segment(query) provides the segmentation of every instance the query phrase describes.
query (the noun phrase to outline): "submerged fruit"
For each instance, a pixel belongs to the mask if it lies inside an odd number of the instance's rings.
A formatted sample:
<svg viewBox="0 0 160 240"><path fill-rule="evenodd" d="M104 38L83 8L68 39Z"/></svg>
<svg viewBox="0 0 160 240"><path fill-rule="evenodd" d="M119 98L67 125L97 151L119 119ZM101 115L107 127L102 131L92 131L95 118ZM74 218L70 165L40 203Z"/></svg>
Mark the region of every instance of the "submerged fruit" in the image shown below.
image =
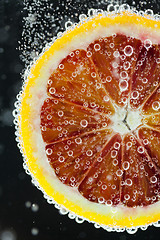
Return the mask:
<svg viewBox="0 0 160 240"><path fill-rule="evenodd" d="M101 14L67 32L50 47L39 59L32 68L24 89L22 96L20 111L18 118L20 141L26 160L27 167L37 183L49 198L53 199L59 204L83 218L104 226L109 226L117 228L134 227L145 225L158 221L160 217L160 134L159 130L160 116L159 88L160 56L160 44L159 40L160 30L160 25L159 21L128 12L123 12L119 14L111 14L107 16Z"/></svg>

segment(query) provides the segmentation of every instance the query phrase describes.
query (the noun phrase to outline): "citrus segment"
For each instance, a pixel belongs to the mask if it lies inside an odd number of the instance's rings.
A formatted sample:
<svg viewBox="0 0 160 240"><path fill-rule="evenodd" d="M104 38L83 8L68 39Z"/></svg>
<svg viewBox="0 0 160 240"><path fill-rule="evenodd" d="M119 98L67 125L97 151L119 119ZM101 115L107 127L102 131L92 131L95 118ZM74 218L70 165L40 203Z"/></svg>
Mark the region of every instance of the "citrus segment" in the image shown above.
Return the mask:
<svg viewBox="0 0 160 240"><path fill-rule="evenodd" d="M142 109L143 113L143 114L147 114L147 115L151 114L155 114L159 112L160 108L160 89L159 84L158 82L158 86L148 99L145 103Z"/></svg>
<svg viewBox="0 0 160 240"><path fill-rule="evenodd" d="M160 141L160 132L157 131L153 129L150 129L145 127L140 129L139 130L139 136L144 145L144 146L151 158L153 163L157 166L157 171L159 171L160 167L160 153L159 149Z"/></svg>
<svg viewBox="0 0 160 240"><path fill-rule="evenodd" d="M94 109L94 110L111 114L115 111L106 92L103 88L95 71L95 67L87 56L86 51L77 49L77 50L70 53L67 57L63 59L59 65L58 69L55 70L51 76L48 82L48 94L54 97L64 99L89 108Z"/></svg>
<svg viewBox="0 0 160 240"><path fill-rule="evenodd" d="M121 184L122 184L122 202L129 207L142 206L140 207L147 206L159 200L158 195L158 191L159 187L158 184L160 180L160 177L155 167L154 167L150 158L143 146L133 134L129 134L125 136L123 143L124 145L123 152L123 156L122 167L124 172ZM150 181L155 178L159 179L156 182Z"/></svg>
<svg viewBox="0 0 160 240"><path fill-rule="evenodd" d="M107 143L99 152L99 154L94 164L85 178L78 188L81 194L90 201L91 201L103 204L112 205L116 205L120 203L120 182L122 173L121 168L121 137L119 134L115 134Z"/></svg>
<svg viewBox="0 0 160 240"><path fill-rule="evenodd" d="M111 124L111 120L105 115L98 114L98 112L95 112L90 109L87 109L82 106L70 103L60 99L53 99L47 98L44 102L44 103L41 110L41 130L43 138L46 143L50 143L59 140L63 138L67 138L75 136L80 134L85 133L103 128L107 128Z"/></svg>
<svg viewBox="0 0 160 240"><path fill-rule="evenodd" d="M91 168L94 162L97 158L99 153L106 142L111 136L112 132L111 130L103 130L101 131L93 132L73 138L62 141L56 143L50 144L46 146L46 153L50 164L54 169L56 174L60 180L64 183L73 187L78 186L85 176L90 168Z"/></svg>
<svg viewBox="0 0 160 240"><path fill-rule="evenodd" d="M160 131L160 114L154 114L149 116L144 118L143 121L145 124L149 126L155 130L156 130Z"/></svg>
<svg viewBox="0 0 160 240"><path fill-rule="evenodd" d="M144 44L141 48L140 52L138 56L136 65L135 66L135 70L132 79L132 83L130 99L130 104L132 108L137 108L144 103L157 87L159 83L160 78L159 74L160 70L160 65L156 63L160 57L160 46L158 45L152 45L152 42L148 47Z"/></svg>
<svg viewBox="0 0 160 240"><path fill-rule="evenodd" d="M131 83L132 75L139 51L139 48L141 44L141 41L134 38L131 38L121 34L113 34L113 36L105 38L101 38L93 43L88 47L87 52L91 57L95 65L100 78L104 86L112 100L118 105L122 106L126 104L127 98L129 94Z"/></svg>

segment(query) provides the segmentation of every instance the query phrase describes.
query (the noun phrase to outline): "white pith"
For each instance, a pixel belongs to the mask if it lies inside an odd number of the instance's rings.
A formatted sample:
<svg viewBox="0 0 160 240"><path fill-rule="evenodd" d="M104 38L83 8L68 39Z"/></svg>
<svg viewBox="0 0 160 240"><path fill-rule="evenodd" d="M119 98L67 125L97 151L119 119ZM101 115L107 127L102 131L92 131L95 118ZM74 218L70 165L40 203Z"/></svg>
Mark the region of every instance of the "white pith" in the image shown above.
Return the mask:
<svg viewBox="0 0 160 240"><path fill-rule="evenodd" d="M136 128L142 124L141 119L142 121L142 117L139 110L135 111L130 108L123 107L125 108L117 108L115 113L111 118L113 122L112 129L116 132L121 133L119 134L123 135L131 131L136 130Z"/></svg>

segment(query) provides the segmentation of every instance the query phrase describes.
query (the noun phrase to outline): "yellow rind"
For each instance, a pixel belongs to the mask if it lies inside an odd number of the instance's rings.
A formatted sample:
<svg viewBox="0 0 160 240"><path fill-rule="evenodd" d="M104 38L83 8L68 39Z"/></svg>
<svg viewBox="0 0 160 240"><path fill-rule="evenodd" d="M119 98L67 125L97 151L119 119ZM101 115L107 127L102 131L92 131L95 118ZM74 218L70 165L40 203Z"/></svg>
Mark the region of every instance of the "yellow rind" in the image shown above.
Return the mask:
<svg viewBox="0 0 160 240"><path fill-rule="evenodd" d="M93 211L88 211L85 209L74 203L74 195L72 201L67 199L62 193L55 191L44 175L44 171L40 168L38 164L38 160L33 155L34 150L32 139L33 130L30 124L32 121L32 115L30 107L28 104L28 99L32 97L30 90L35 84L36 80L41 72L41 68L54 53L62 49L66 45L73 40L85 32L96 31L100 26L109 27L112 25L117 24L121 26L133 24L137 26L137 28L140 26L150 32L155 31L160 28L160 22L149 18L148 15L146 19L146 17L139 16L133 13L124 12L123 14L107 16L99 15L82 24L78 25L75 29L66 31L61 38L57 39L51 47L45 51L43 55L39 58L31 68L30 73L26 82L22 96L19 119L18 117L19 125L20 141L24 154L28 168L31 173L31 175L35 178L39 185L49 197L53 198L58 204L65 207L70 211L75 213L79 216L81 216L90 221L98 223L100 225L105 225L113 227L127 227L127 228L146 225L151 223L156 222L160 219L160 208L158 212L157 209L153 212L150 211L150 206L144 207L138 214L136 209L131 209L130 214L128 209L123 211L121 215L115 215L110 212L108 215L100 214Z"/></svg>

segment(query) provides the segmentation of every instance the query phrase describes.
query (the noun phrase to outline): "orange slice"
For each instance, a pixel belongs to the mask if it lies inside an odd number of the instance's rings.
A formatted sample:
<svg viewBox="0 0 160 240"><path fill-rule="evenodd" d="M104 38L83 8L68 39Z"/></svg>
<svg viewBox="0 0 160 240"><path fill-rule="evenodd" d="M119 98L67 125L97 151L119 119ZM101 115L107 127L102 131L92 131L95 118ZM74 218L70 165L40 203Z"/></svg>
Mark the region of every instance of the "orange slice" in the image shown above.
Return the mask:
<svg viewBox="0 0 160 240"><path fill-rule="evenodd" d="M160 99L159 94L160 78L160 22L148 16L141 16L132 12L122 12L118 14L100 14L67 31L50 46L40 57L31 68L18 103L17 110L19 114L15 121L19 129L18 135L21 148L25 159L25 167L34 180L35 184L43 191L49 202L56 202L62 207L82 218L95 223L107 229L111 227L115 229L145 226L160 220Z"/></svg>

